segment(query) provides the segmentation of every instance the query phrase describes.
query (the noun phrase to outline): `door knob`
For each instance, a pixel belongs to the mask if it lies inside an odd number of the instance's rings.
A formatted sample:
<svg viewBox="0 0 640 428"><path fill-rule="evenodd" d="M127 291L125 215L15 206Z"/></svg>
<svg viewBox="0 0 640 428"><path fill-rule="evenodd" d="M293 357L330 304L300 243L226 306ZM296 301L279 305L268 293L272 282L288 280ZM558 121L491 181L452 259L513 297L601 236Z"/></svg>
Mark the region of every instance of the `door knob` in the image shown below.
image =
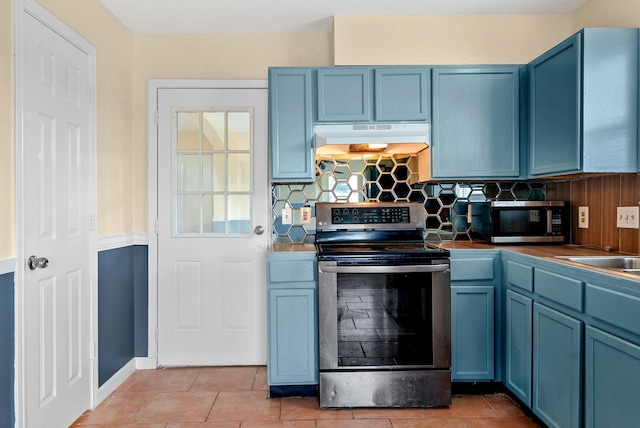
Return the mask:
<svg viewBox="0 0 640 428"><path fill-rule="evenodd" d="M264 227L260 225L259 225L254 228L254 233L257 235L262 235L264 232Z"/></svg>
<svg viewBox="0 0 640 428"><path fill-rule="evenodd" d="M30 256L27 262L28 265L31 270L36 270L34 269L39 268L43 269L47 267L49 262L47 258L43 257L38 257L34 255L33 255L31 256Z"/></svg>

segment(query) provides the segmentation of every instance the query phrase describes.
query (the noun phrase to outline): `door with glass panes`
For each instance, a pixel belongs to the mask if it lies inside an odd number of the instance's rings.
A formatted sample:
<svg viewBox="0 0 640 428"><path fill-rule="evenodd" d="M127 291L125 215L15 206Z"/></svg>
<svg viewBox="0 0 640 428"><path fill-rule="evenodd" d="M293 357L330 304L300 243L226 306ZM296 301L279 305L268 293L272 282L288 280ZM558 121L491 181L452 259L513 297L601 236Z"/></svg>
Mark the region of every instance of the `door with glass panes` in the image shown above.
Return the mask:
<svg viewBox="0 0 640 428"><path fill-rule="evenodd" d="M269 240L270 203L267 170L267 88L254 89L158 89L158 363L163 366L188 365L249 365L266 363L266 342L265 261Z"/></svg>

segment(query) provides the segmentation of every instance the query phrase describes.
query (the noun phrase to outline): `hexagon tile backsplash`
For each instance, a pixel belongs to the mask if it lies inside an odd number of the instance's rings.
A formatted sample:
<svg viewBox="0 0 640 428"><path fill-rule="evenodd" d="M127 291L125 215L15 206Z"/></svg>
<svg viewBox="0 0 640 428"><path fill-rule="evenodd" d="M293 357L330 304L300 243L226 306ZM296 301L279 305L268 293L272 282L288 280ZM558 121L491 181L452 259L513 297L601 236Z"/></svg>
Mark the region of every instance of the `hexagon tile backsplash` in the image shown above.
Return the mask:
<svg viewBox="0 0 640 428"><path fill-rule="evenodd" d="M335 202L339 201L362 202L390 202L399 201L424 202L427 213L427 239L432 241L449 240L471 240L466 219L468 203L498 200L545 200L545 183L520 181L490 182L418 182L418 160L416 155L363 154L359 155L321 156L316 159L316 182L311 184L276 184L272 186L272 211L274 243L312 243L315 238L315 214L313 209L316 202ZM303 223L300 214L300 207L312 207L312 217L310 223ZM292 208L292 225L282 224L282 212L284 208Z"/></svg>

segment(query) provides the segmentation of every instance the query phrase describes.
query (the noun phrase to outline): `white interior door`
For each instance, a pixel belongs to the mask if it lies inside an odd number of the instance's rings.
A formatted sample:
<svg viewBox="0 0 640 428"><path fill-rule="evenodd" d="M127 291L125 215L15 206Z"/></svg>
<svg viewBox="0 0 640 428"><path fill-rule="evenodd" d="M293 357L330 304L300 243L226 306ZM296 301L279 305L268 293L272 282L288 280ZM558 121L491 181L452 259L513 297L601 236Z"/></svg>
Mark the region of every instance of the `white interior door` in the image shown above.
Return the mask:
<svg viewBox="0 0 640 428"><path fill-rule="evenodd" d="M19 231L22 241L19 253L23 260L33 255L38 259L30 268L27 262L17 278L22 278L19 336L21 400L23 411L20 425L31 428L67 426L91 406L95 379L90 352L94 314L93 310L95 253L95 235L91 213L95 203L93 198L94 168L94 108L90 103L94 58L49 26L25 11L22 20L21 79L22 109L17 113L22 115L19 173Z"/></svg>
<svg viewBox="0 0 640 428"><path fill-rule="evenodd" d="M270 204L267 171L267 89L248 89L158 89L158 102L158 364L164 366L187 365L249 365L266 363L266 317L265 260L270 238Z"/></svg>

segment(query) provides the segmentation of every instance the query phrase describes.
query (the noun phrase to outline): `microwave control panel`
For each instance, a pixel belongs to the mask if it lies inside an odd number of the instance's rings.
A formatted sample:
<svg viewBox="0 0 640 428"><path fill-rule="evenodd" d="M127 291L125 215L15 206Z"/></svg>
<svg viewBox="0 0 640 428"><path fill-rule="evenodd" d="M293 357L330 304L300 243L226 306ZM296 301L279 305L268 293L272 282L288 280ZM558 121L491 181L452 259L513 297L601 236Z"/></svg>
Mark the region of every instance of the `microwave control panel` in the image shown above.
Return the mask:
<svg viewBox="0 0 640 428"><path fill-rule="evenodd" d="M562 218L563 216L562 212L558 210L553 210L551 217L551 235L556 236L560 236L564 234Z"/></svg>

